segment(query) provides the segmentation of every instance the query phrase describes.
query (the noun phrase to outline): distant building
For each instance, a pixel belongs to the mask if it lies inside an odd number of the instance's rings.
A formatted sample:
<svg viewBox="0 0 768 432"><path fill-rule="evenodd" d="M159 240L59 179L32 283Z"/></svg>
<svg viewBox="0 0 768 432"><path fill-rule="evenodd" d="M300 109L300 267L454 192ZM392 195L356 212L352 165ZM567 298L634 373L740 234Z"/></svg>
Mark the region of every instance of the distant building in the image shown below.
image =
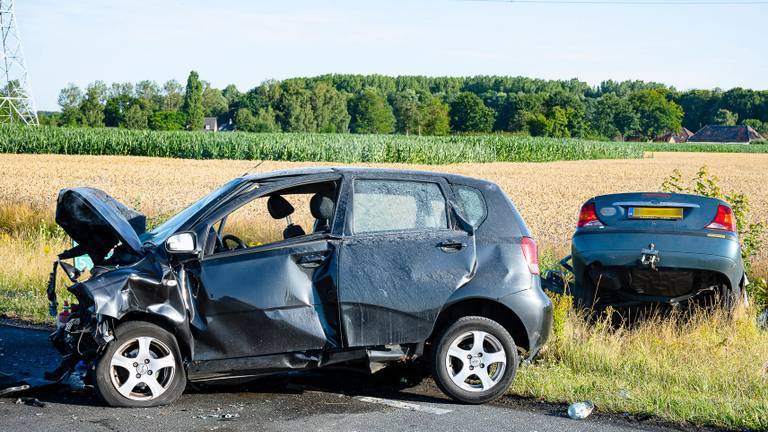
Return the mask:
<svg viewBox="0 0 768 432"><path fill-rule="evenodd" d="M708 125L697 132L687 141L692 142L734 143L747 143L764 139L760 134L751 127L743 125L734 126Z"/></svg>
<svg viewBox="0 0 768 432"><path fill-rule="evenodd" d="M672 132L666 134L655 139L654 138L654 142L677 143L684 143L688 141L688 140L695 134L686 128L682 128L682 130L676 133Z"/></svg>
<svg viewBox="0 0 768 432"><path fill-rule="evenodd" d="M204 120L204 124L203 128L205 131L209 131L214 132L218 131L217 118L215 117L205 117Z"/></svg>

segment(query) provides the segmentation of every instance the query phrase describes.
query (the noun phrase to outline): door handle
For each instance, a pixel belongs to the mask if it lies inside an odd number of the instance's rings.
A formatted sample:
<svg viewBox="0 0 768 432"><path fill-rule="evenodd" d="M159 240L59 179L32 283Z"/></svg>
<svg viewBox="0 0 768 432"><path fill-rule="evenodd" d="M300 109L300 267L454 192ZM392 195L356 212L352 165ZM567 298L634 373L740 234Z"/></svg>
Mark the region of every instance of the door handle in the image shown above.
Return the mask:
<svg viewBox="0 0 768 432"><path fill-rule="evenodd" d="M305 268L318 268L325 260L325 256L320 254L308 254L310 255L305 255L298 257L297 264Z"/></svg>
<svg viewBox="0 0 768 432"><path fill-rule="evenodd" d="M445 240L438 245L442 250L447 252L454 251L458 251L466 247L466 243L454 240Z"/></svg>

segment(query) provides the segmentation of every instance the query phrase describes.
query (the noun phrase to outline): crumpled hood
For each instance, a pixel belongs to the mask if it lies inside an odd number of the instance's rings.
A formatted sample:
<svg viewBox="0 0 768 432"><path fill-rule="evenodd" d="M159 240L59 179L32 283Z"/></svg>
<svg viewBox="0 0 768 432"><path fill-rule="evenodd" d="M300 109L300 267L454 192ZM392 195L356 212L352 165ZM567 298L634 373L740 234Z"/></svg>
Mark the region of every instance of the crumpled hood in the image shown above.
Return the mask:
<svg viewBox="0 0 768 432"><path fill-rule="evenodd" d="M95 188L80 187L61 190L58 197L55 220L83 249L90 257L96 265L100 264L114 247L120 244L138 256L143 256L142 243L138 236L145 232L146 220L144 215L127 207L104 192Z"/></svg>

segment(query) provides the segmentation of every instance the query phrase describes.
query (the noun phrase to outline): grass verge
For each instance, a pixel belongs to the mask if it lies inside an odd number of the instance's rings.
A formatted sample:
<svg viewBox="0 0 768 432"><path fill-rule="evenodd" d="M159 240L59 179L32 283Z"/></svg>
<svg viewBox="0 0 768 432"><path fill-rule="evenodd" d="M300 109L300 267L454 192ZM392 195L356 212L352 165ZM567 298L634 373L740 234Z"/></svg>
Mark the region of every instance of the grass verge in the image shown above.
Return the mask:
<svg viewBox="0 0 768 432"><path fill-rule="evenodd" d="M640 416L653 416L676 423L719 427L737 430L764 430L768 425L768 333L757 328L754 311L742 310L734 318L721 311L698 311L690 317L656 317L631 327L622 324L616 328L606 319L591 322L573 311L565 318L559 334L555 334L536 363L522 368L509 393L554 402L593 401L598 410Z"/></svg>
<svg viewBox="0 0 768 432"><path fill-rule="evenodd" d="M655 317L636 326L615 326L605 319L590 322L570 308L570 300L566 297L555 299L556 314L554 335L537 361L521 368L510 394L536 398L552 402L571 402L579 400L592 400L600 411L655 417L673 422L737 429L765 430L768 425L768 333L757 329L754 310L745 309L732 317L720 311L696 313L688 319ZM50 324L45 290L48 274L56 254L69 246L69 240L55 225L47 212L20 206L0 210L0 312L8 317ZM554 268L565 251L561 249L541 254L543 268ZM59 279L59 300L72 299L64 287L69 281Z"/></svg>

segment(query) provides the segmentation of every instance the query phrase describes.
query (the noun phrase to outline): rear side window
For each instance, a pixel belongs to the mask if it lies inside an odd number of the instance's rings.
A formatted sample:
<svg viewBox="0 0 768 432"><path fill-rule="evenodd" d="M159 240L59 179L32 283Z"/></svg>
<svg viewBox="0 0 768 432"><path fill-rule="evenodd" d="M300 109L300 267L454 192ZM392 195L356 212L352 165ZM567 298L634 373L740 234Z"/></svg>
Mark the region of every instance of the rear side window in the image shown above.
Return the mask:
<svg viewBox="0 0 768 432"><path fill-rule="evenodd" d="M464 219L476 228L484 221L487 215L487 209L485 201L482 194L479 190L468 186L454 185L454 189L456 197L459 212Z"/></svg>
<svg viewBox="0 0 768 432"><path fill-rule="evenodd" d="M445 198L439 186L434 183L391 180L355 180L353 196L353 233L409 230L447 229L447 219Z"/></svg>

